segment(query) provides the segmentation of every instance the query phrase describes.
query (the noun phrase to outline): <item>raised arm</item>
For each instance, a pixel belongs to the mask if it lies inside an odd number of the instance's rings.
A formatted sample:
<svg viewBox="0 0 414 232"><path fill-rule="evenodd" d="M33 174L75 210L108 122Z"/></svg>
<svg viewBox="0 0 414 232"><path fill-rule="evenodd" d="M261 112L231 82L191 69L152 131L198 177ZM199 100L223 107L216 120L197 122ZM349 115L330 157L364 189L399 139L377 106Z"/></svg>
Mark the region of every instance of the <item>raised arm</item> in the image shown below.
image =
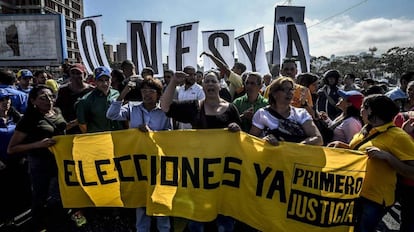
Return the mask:
<svg viewBox="0 0 414 232"><path fill-rule="evenodd" d="M168 85L160 99L160 104L161 108L164 112L168 112L171 104L173 100L177 85L181 80L185 78L187 74L181 71L177 71L172 77Z"/></svg>
<svg viewBox="0 0 414 232"><path fill-rule="evenodd" d="M204 51L200 55L200 57L204 55L210 58L217 66L220 70L224 71L226 76L229 77L231 72L230 68L222 61L218 58L212 54Z"/></svg>

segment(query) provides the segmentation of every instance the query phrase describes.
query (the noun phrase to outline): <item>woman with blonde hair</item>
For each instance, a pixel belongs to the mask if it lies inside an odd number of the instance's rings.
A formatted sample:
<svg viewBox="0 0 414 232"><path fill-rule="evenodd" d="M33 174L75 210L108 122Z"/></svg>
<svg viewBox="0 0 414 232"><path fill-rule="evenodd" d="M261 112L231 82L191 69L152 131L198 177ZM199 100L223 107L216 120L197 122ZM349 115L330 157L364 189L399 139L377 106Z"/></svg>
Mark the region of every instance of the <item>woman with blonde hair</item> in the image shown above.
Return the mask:
<svg viewBox="0 0 414 232"><path fill-rule="evenodd" d="M290 77L280 77L271 83L269 94L269 106L258 110L253 117L252 126L250 133L255 136L262 137L267 141L273 145L278 145L279 141L297 142L299 143L315 145L322 145L323 141L322 137L318 129L314 123L311 115L303 108L297 108L290 105L293 97L294 87L295 83Z"/></svg>

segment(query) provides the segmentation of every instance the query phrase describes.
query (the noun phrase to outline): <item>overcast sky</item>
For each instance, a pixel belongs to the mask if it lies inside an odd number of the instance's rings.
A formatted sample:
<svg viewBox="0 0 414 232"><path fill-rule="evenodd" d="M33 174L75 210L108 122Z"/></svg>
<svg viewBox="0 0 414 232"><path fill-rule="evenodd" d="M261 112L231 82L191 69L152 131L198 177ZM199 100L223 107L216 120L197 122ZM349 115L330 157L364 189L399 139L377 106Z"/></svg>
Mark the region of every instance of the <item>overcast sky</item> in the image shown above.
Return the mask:
<svg viewBox="0 0 414 232"><path fill-rule="evenodd" d="M414 46L414 0L298 0L291 3L296 6L305 6L305 22L308 28L310 52L313 56L323 56L358 54L362 52L368 52L368 48L374 46L378 48L377 54L383 53L388 49L395 46ZM250 0L121 0L117 1L109 0L84 0L84 17L102 15L102 30L105 42L114 45L121 42L126 42L126 20L139 20L162 21L162 31L168 33L171 26L190 22L199 21L199 45L201 45L201 31L210 30L235 29L235 37L260 27L264 27L266 51L271 50L273 37L274 6L279 5L286 5L288 1ZM162 45L164 54L168 54L168 36L164 36Z"/></svg>

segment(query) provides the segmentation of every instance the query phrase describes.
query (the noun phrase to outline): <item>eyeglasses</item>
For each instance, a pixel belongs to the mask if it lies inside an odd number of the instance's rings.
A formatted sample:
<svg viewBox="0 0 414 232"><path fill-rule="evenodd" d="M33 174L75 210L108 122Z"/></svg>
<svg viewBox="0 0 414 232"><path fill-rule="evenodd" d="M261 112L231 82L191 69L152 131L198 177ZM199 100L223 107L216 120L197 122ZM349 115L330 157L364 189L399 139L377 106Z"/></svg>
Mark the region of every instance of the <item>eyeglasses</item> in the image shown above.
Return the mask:
<svg viewBox="0 0 414 232"><path fill-rule="evenodd" d="M141 89L141 93L144 94L153 94L158 92L154 89Z"/></svg>

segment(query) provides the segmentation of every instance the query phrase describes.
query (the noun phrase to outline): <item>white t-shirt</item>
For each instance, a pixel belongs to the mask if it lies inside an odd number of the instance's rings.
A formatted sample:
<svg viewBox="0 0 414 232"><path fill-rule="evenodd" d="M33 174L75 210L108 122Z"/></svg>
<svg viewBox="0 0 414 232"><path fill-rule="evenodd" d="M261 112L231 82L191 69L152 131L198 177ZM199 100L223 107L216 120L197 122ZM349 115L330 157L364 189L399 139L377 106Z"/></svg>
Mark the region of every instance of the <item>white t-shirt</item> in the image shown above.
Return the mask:
<svg viewBox="0 0 414 232"><path fill-rule="evenodd" d="M196 83L195 83L186 90L184 85L179 87L178 88L177 93L178 91L178 101L193 100L202 100L206 97L205 96L202 86L201 86Z"/></svg>
<svg viewBox="0 0 414 232"><path fill-rule="evenodd" d="M186 90L184 85L178 87L177 91L177 95L178 101L198 100L204 100L205 98L205 94L202 87L199 84L195 83ZM181 129L192 129L192 127L190 123L185 123L179 122L178 124L178 128Z"/></svg>
<svg viewBox="0 0 414 232"><path fill-rule="evenodd" d="M272 115L271 114L268 110L265 110L265 108L260 108L254 115L252 120L252 124L258 128L262 130L266 128L269 128L270 130L277 129L279 126L279 119ZM298 108L290 106L290 114L287 119L294 121L302 125L307 121L312 119L311 115L303 108Z"/></svg>

